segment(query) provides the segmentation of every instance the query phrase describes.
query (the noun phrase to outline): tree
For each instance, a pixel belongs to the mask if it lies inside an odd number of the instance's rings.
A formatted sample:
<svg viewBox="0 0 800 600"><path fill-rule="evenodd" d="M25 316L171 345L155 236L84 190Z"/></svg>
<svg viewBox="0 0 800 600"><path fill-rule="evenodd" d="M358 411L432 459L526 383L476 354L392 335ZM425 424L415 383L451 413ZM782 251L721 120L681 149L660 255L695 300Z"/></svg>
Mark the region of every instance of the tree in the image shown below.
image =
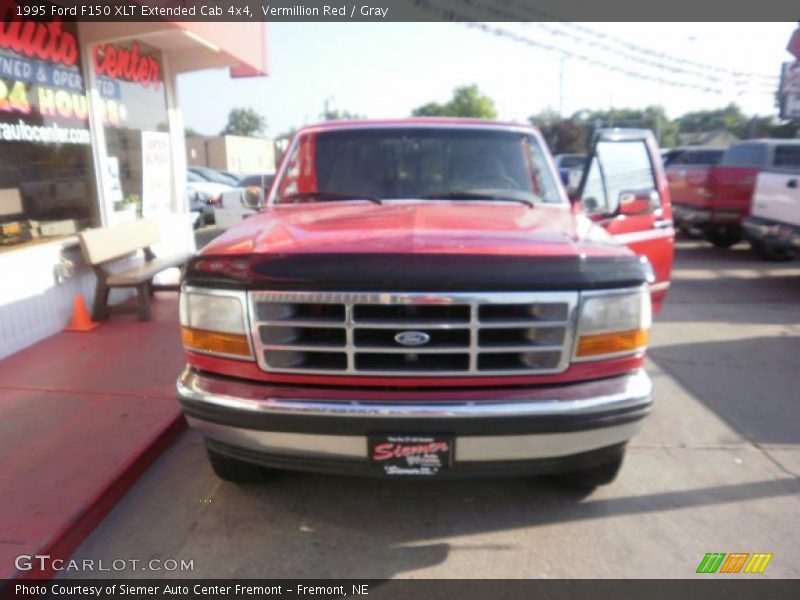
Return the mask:
<svg viewBox="0 0 800 600"><path fill-rule="evenodd" d="M289 129L274 137L275 141L282 140L290 140L294 136L298 129L295 127L290 127Z"/></svg>
<svg viewBox="0 0 800 600"><path fill-rule="evenodd" d="M365 116L350 112L346 110L342 110L329 108L323 111L321 118L326 121L343 120L352 120L365 119Z"/></svg>
<svg viewBox="0 0 800 600"><path fill-rule="evenodd" d="M725 128L740 137L745 136L749 119L741 110L738 105L732 103L727 106L719 109L694 111L687 113L678 119L681 133L707 132Z"/></svg>
<svg viewBox="0 0 800 600"><path fill-rule="evenodd" d="M249 137L255 137L264 133L267 127L265 119L262 115L251 108L234 108L229 112L227 124L220 134L225 135L235 135Z"/></svg>
<svg viewBox="0 0 800 600"><path fill-rule="evenodd" d="M585 125L568 120L561 120L547 124L541 125L540 129L553 154L577 153L582 154L588 151L587 143L589 134L589 128Z"/></svg>
<svg viewBox="0 0 800 600"><path fill-rule="evenodd" d="M435 102L428 103L417 108L412 111L412 116L443 116L493 119L497 117L497 112L492 99L481 93L477 85L473 84L455 88L452 98L445 104L441 105Z"/></svg>
<svg viewBox="0 0 800 600"><path fill-rule="evenodd" d="M577 121L589 127L592 133L596 127L618 127L650 129L656 137L659 144L663 147L672 147L677 145L679 129L676 122L670 120L667 116L664 108L657 105L652 105L643 109L629 108L616 108L605 110L582 110L575 113L572 118Z"/></svg>

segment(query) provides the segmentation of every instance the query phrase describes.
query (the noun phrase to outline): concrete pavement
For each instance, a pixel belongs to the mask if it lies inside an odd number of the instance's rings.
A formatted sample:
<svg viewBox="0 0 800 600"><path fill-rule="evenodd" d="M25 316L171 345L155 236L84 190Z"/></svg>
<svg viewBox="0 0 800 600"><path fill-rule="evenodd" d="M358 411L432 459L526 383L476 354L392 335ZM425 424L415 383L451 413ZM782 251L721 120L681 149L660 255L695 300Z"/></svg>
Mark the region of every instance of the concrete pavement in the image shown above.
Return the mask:
<svg viewBox="0 0 800 600"><path fill-rule="evenodd" d="M705 552L769 552L775 555L762 577L800 577L800 262L773 264L757 261L744 243L729 251L714 250L699 242L680 242L670 297L654 328L649 369L656 383L657 407L639 437L632 443L618 481L587 496L566 491L543 479L395 482L287 473L259 486L238 486L217 480L208 466L200 436L188 432L148 472L76 553L77 559L166 558L194 560L194 571L179 573L116 572L103 576L286 577L405 577L428 578L493 577L692 577Z"/></svg>

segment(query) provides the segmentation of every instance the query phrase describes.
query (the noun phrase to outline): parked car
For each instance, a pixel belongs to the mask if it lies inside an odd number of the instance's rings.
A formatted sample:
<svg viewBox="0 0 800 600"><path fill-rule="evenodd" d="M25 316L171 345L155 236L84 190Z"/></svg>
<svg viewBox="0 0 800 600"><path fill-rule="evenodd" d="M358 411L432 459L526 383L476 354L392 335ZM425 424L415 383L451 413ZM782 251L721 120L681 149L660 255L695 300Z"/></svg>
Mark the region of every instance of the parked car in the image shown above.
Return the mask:
<svg viewBox="0 0 800 600"><path fill-rule="evenodd" d="M707 183L708 199L694 206L676 204L675 219L678 227L695 227L701 230L708 241L717 247L726 248L738 243L743 237L742 220L749 215L757 175L762 171L775 168L786 160L790 161L795 160L794 149L800 142L795 140L761 139L742 142L731 145L724 154L718 165L711 168Z"/></svg>
<svg viewBox="0 0 800 600"><path fill-rule="evenodd" d="M598 131L573 208L541 136L533 127L465 119L406 119L394 121L330 122L300 130L292 141L263 210L217 237L188 263L183 273L180 316L187 364L176 385L188 423L205 436L210 463L221 479L258 481L273 468L398 477L436 477L555 473L566 483L589 488L614 480L627 445L652 407L651 382L643 367L651 315L667 294L674 242L668 187L652 133L641 130Z"/></svg>
<svg viewBox="0 0 800 600"><path fill-rule="evenodd" d="M224 170L220 170L219 173L226 177L231 181L235 183L239 183L238 182L241 178L240 176L236 174L229 171Z"/></svg>
<svg viewBox="0 0 800 600"><path fill-rule="evenodd" d="M214 207L215 223L222 228L228 228L240 222L244 219L256 213L261 207L275 175L274 173L264 173L248 175L238 180L237 186L222 194L218 205Z"/></svg>
<svg viewBox="0 0 800 600"><path fill-rule="evenodd" d="M232 188L230 185L211 181L202 177L191 169L187 169L187 193L189 200L190 211L199 213L201 216L197 224L205 224L214 222L214 207L219 203L221 195Z"/></svg>
<svg viewBox="0 0 800 600"><path fill-rule="evenodd" d="M188 170L208 181L231 186L237 185L238 179L237 177L231 174L207 167L195 166L189 166Z"/></svg>
<svg viewBox="0 0 800 600"><path fill-rule="evenodd" d="M694 219L703 214L711 196L710 185L710 176L712 167L720 162L726 149L717 147L690 146L671 149L662 154L670 191L676 225L685 233L697 231Z"/></svg>
<svg viewBox="0 0 800 600"><path fill-rule="evenodd" d="M786 147L783 154L779 157L778 163L787 163L796 165L780 171L767 171L759 173L756 184L751 215L744 220L744 231L754 251L762 258L769 261L779 261L788 260L800 253L800 144Z"/></svg>

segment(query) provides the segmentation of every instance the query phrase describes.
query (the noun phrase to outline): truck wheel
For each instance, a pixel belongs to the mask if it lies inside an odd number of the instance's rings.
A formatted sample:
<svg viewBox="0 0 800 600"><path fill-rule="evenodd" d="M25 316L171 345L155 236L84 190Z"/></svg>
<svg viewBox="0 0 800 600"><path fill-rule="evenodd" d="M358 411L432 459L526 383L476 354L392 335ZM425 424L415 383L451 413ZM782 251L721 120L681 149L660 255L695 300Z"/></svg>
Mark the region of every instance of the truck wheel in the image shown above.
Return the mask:
<svg viewBox="0 0 800 600"><path fill-rule="evenodd" d="M555 475L555 479L558 483L567 487L582 489L593 489L599 486L612 483L615 479L621 467L623 460L622 456L613 461L581 470L563 473Z"/></svg>
<svg viewBox="0 0 800 600"><path fill-rule="evenodd" d="M231 458L212 449L206 444L207 454L214 473L223 480L238 483L258 483L265 480L266 470L256 465Z"/></svg>
<svg viewBox="0 0 800 600"><path fill-rule="evenodd" d="M705 239L717 248L729 248L742 240L742 233L737 229L721 229L719 230L710 230L705 233Z"/></svg>
<svg viewBox="0 0 800 600"><path fill-rule="evenodd" d="M751 249L763 260L773 262L781 262L793 259L792 255L782 248L777 248L761 241L754 240L750 240Z"/></svg>

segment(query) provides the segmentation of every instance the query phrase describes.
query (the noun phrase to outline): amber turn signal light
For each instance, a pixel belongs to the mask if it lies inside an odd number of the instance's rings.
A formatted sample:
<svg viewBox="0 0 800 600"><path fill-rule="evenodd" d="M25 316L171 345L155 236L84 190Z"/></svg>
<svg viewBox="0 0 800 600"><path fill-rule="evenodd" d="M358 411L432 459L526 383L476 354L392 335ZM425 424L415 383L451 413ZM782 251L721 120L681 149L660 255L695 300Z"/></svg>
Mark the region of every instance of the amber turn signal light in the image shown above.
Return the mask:
<svg viewBox="0 0 800 600"><path fill-rule="evenodd" d="M183 345L187 350L246 358L251 358L251 352L246 335L217 332L181 327Z"/></svg>
<svg viewBox="0 0 800 600"><path fill-rule="evenodd" d="M576 353L576 357L588 357L602 355L608 355L620 353L631 352L646 346L648 339L648 331L643 329L631 331L584 335L579 338Z"/></svg>

